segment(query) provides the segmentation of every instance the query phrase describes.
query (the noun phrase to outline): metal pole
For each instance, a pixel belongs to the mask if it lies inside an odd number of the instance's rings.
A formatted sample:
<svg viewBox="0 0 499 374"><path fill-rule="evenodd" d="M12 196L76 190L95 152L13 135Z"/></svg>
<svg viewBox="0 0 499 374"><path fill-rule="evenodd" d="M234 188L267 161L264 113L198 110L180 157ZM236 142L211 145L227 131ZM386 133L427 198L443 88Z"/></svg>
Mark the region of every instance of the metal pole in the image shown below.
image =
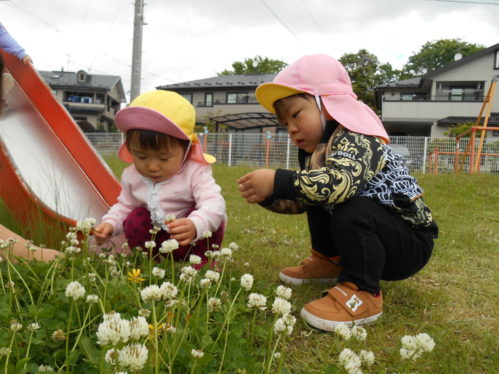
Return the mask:
<svg viewBox="0 0 499 374"><path fill-rule="evenodd" d="M289 169L290 153L290 138L288 133L287 139L286 156L286 169Z"/></svg>
<svg viewBox="0 0 499 374"><path fill-rule="evenodd" d="M131 78L131 88L130 101L131 101L140 94L141 78L141 71L142 49L142 31L144 23L143 8L143 0L135 0L134 24L133 41L132 67Z"/></svg>
<svg viewBox="0 0 499 374"><path fill-rule="evenodd" d="M232 157L232 133L229 133L229 139L228 156L228 165L229 167L233 165L231 165Z"/></svg>
<svg viewBox="0 0 499 374"><path fill-rule="evenodd" d="M428 137L425 137L424 141L423 158L422 169L423 167L422 173L425 174L427 158L428 139Z"/></svg>

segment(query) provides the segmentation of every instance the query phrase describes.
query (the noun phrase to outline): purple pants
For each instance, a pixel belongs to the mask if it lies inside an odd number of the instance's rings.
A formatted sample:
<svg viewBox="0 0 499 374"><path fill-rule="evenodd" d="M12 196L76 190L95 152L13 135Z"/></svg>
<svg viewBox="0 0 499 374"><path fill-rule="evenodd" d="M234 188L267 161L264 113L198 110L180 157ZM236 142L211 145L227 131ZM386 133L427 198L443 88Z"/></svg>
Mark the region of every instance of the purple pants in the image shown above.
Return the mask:
<svg viewBox="0 0 499 374"><path fill-rule="evenodd" d="M153 228L150 216L150 212L144 207L140 207L133 210L124 221L124 233L130 248L140 247L145 251L144 242L151 240L151 235L149 231ZM213 234L212 232L212 237L208 239L201 239L192 245L181 246L173 252L174 260L179 261L188 260L189 254L194 254L201 257L203 263L208 262L205 253L208 250L212 250L212 245L216 245L220 247L223 240L225 228L225 220ZM156 254L164 241L170 239L170 234L164 230L160 230L157 234L155 239L156 243L153 253Z"/></svg>

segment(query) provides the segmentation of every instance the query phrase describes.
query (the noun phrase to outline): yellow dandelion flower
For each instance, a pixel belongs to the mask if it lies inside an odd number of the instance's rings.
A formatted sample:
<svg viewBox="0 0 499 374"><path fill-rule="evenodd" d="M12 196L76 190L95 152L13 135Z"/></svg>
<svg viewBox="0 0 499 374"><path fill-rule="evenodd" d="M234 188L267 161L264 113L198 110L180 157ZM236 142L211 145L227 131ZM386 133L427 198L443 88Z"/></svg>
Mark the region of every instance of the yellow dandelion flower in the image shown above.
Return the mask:
<svg viewBox="0 0 499 374"><path fill-rule="evenodd" d="M132 270L128 272L128 281L132 282L133 283L141 283L145 281L145 278L142 278L141 275L141 270L139 269L132 269Z"/></svg>

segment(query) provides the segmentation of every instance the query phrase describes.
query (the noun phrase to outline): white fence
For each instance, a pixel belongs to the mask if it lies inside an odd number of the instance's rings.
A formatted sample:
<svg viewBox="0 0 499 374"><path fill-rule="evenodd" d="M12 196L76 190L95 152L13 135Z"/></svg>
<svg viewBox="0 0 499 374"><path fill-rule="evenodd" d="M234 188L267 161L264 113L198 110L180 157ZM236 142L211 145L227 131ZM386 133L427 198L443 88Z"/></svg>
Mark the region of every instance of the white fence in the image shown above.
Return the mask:
<svg viewBox="0 0 499 374"><path fill-rule="evenodd" d="M284 133L274 134L270 137L262 133L210 133L206 134L200 134L199 138L205 151L217 157L217 163L226 164L230 166L239 165L258 167L285 168L294 169L298 168L297 149L290 141L288 134ZM465 172L469 171L470 151L466 149L470 138L461 139L458 151L456 148L456 142L454 138L439 138L394 136L390 138L393 150L402 155L411 172L424 173L450 173L457 169ZM106 156L115 154L123 140L121 133L86 133L87 137L101 155ZM483 146L480 162L480 172L499 175L499 141L486 142ZM478 149L478 138L475 150Z"/></svg>

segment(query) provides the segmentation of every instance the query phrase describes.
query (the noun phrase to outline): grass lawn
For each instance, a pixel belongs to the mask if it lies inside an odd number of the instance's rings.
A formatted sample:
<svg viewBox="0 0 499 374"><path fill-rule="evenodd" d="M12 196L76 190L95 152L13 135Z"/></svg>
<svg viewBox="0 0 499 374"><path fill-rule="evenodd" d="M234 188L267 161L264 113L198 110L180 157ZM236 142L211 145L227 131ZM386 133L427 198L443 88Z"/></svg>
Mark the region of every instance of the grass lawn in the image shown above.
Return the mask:
<svg viewBox="0 0 499 374"><path fill-rule="evenodd" d="M368 334L367 340L363 342L353 340L345 341L336 335L308 328L299 318L286 355L287 367L291 373L336 373L330 365L338 365L338 354L346 347L358 352L362 349L373 351L377 359L370 373L493 373L499 368L498 341L499 325L497 315L499 308L498 255L499 251L499 176L450 175L416 175L425 192L425 198L440 228L440 237L436 242L434 254L427 266L415 276L403 281L382 283L385 303L382 317L374 324L366 327ZM215 177L222 190L227 203L228 224L225 243L236 242L240 248L235 266L240 272L253 274L256 281L268 287L274 287L280 283L277 276L280 267L298 264L309 252L309 239L305 215L281 215L270 212L258 206L248 204L238 195L236 180L251 168L218 165L213 168ZM400 337L427 332L436 342L435 349L415 362L400 362ZM304 303L319 297L325 287L314 285L293 287L293 303L296 317ZM17 228L4 209L0 209L0 218L5 225ZM118 177L123 167L118 160L108 161ZM33 238L38 244L42 239Z"/></svg>

